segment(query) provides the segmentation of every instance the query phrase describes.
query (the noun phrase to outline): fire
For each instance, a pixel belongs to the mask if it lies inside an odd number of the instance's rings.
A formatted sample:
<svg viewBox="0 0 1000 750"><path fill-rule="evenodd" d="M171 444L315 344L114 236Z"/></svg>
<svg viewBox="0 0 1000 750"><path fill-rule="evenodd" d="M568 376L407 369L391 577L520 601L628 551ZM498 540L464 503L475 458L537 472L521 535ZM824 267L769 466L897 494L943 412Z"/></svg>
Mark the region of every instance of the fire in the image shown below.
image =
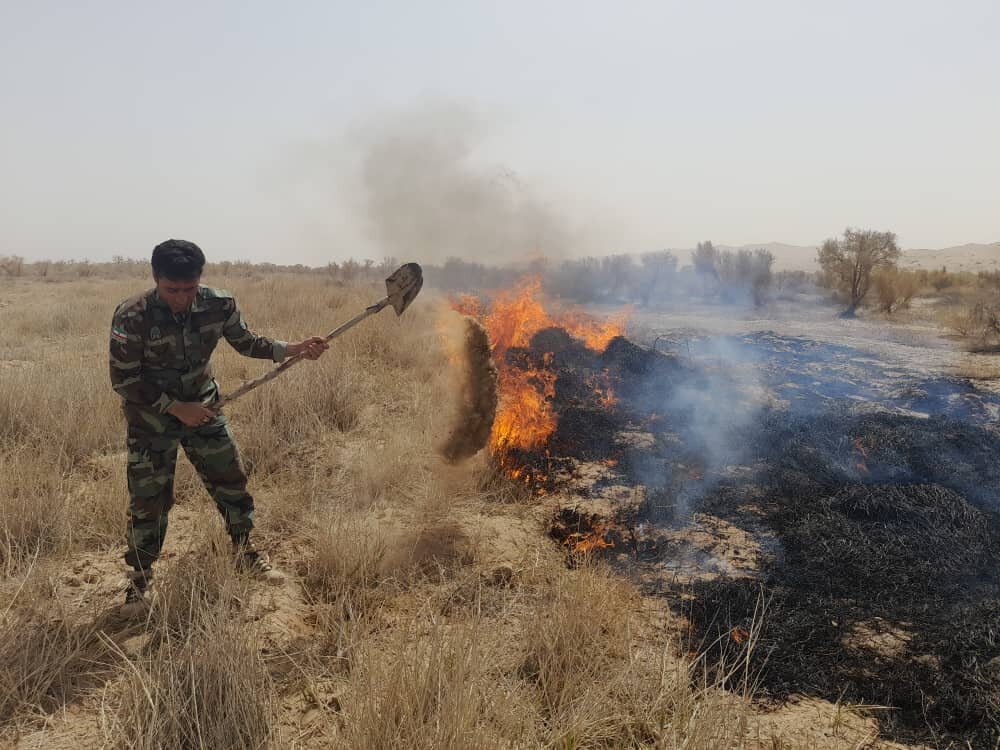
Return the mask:
<svg viewBox="0 0 1000 750"><path fill-rule="evenodd" d="M623 313L613 316L605 321L600 321L582 313L575 312L567 315L559 321L558 325L566 330L573 337L583 340L586 346L595 351L603 351L614 338L623 334L628 313Z"/></svg>
<svg viewBox="0 0 1000 750"><path fill-rule="evenodd" d="M550 368L553 354L547 353L539 367L519 361L516 367L507 361L507 353L513 348L528 347L535 333L547 328L560 327L595 351L602 351L612 339L624 332L625 314L602 322L578 311L561 314L551 314L543 305L542 282L537 276L523 279L514 289L501 292L487 305L474 295L463 295L452 300L452 308L459 312L479 318L488 331L498 372L500 402L490 441L492 451L502 459L509 449L537 450L543 447L557 427L558 420L552 406L557 376ZM594 388L604 404L611 406L614 402L614 395L609 388L595 384ZM515 478L521 478L524 474L518 469ZM530 483L530 476L524 479Z"/></svg>
<svg viewBox="0 0 1000 750"><path fill-rule="evenodd" d="M607 529L601 525L595 525L594 529L588 533L574 533L567 536L563 543L566 546L575 554L586 554L596 550L614 548L614 541L606 539L607 533Z"/></svg>
<svg viewBox="0 0 1000 750"><path fill-rule="evenodd" d="M610 384L607 381L607 371L605 370L603 374L603 379L596 376L591 379L588 384L592 389L598 403L603 407L607 409L612 407L617 403L617 399Z"/></svg>
<svg viewBox="0 0 1000 750"><path fill-rule="evenodd" d="M470 294L462 294L451 300L451 305L453 309L462 314L471 316L475 318L482 318L483 312L482 306L478 298Z"/></svg>
<svg viewBox="0 0 1000 750"><path fill-rule="evenodd" d="M746 629L739 627L734 627L731 631L730 635L733 641L738 644L742 644L750 638L750 634Z"/></svg>

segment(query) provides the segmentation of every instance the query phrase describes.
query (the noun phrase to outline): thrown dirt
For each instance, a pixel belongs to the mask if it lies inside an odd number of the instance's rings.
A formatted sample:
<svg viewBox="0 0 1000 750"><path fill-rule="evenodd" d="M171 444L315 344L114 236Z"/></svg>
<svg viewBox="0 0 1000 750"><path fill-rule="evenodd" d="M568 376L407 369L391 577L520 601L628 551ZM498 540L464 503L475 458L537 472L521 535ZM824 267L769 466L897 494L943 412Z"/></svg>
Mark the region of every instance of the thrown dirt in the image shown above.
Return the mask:
<svg viewBox="0 0 1000 750"><path fill-rule="evenodd" d="M461 364L463 369L460 387L458 413L446 440L440 448L440 453L447 461L454 463L472 456L485 447L489 439L496 414L497 404L497 371L491 355L491 347L485 328L472 317L464 317L465 333Z"/></svg>

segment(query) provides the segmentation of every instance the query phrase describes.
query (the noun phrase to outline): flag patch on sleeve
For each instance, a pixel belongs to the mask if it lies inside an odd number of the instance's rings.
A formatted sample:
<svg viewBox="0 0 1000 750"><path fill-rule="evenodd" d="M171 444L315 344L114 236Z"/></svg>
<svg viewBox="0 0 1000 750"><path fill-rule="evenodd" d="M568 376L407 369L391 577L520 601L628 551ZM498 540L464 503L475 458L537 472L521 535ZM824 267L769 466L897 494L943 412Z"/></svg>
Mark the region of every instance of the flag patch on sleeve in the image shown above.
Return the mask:
<svg viewBox="0 0 1000 750"><path fill-rule="evenodd" d="M124 330L119 329L121 328L114 327L111 332L111 336L112 340L123 344L128 342L128 337Z"/></svg>

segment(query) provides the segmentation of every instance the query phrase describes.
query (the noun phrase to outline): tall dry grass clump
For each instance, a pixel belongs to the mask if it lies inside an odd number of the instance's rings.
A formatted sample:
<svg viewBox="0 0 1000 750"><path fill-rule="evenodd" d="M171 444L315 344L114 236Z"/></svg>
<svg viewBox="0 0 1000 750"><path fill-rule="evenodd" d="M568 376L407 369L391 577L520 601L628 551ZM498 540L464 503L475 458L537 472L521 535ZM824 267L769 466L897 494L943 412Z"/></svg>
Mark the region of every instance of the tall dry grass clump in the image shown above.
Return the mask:
<svg viewBox="0 0 1000 750"><path fill-rule="evenodd" d="M81 543L106 542L109 537L110 504L121 502L122 491L88 495L81 504L76 493L82 486L75 476L91 458L121 449L121 420L115 396L108 384L106 352L99 349L99 339L105 346L110 313L106 294L125 290L120 285L99 283L80 286L70 305L63 296L52 294L53 300L32 293L25 302L4 309L4 325L0 326L0 423L0 569L12 573L38 552L51 555L65 553Z"/></svg>
<svg viewBox="0 0 1000 750"><path fill-rule="evenodd" d="M25 572L9 601L0 603L0 727L0 737L38 720L51 711L77 697L88 687L88 680L98 673L107 671L110 660L107 649L99 638L99 629L94 620L77 622L54 595L48 575L40 566L32 565Z"/></svg>
<svg viewBox="0 0 1000 750"><path fill-rule="evenodd" d="M202 549L195 564L174 564L157 584L157 596L147 622L148 642L137 655L128 655L118 649L123 679L108 690L101 717L106 742L112 747L142 750L157 748L230 748L267 747L276 731L276 688L261 655L259 630L246 608L251 598L249 582L233 574L230 555L215 551L210 543Z"/></svg>
<svg viewBox="0 0 1000 750"><path fill-rule="evenodd" d="M706 748L736 747L746 728L747 703L724 693L719 682L704 681L698 686L691 663L673 656L673 644L661 639L657 648L655 635L639 632L648 627L634 589L602 566L586 565L567 578L553 578L543 587L532 613L524 620L522 636L526 652L521 669L526 678L536 686L546 745L554 747L663 747Z"/></svg>
<svg viewBox="0 0 1000 750"><path fill-rule="evenodd" d="M402 629L387 647L366 649L353 685L353 699L348 709L345 745L358 750L392 750L403 747L419 750L461 750L465 748L503 746L488 730L491 682L487 677L475 625L467 624L448 631L439 626L419 637Z"/></svg>
<svg viewBox="0 0 1000 750"><path fill-rule="evenodd" d="M57 355L49 365L36 364L28 367L0 369L0 569L14 570L38 551L45 553L66 552L78 544L106 540L113 531L109 526L113 515L121 525L123 485L105 486L103 492L80 498L81 485L76 474L91 472L93 457L119 450L114 437L120 430L120 414L114 399L100 390L95 368L77 356ZM99 485L110 475L100 472L91 478Z"/></svg>
<svg viewBox="0 0 1000 750"><path fill-rule="evenodd" d="M337 672L350 670L360 644L376 627L379 612L392 594L392 583L385 574L384 565L387 543L383 532L372 519L357 513L331 514L324 517L313 532L312 555L299 563L305 590L315 601L315 618L320 634L315 644L315 651L328 669Z"/></svg>
<svg viewBox="0 0 1000 750"><path fill-rule="evenodd" d="M636 603L625 587L619 584L598 568L584 568L566 580L546 589L532 615L525 623L523 636L527 651L523 668L526 674L537 683L544 710L554 724L573 720L571 715L576 703L587 700L587 692L613 676L613 667L627 657L630 638L630 615Z"/></svg>

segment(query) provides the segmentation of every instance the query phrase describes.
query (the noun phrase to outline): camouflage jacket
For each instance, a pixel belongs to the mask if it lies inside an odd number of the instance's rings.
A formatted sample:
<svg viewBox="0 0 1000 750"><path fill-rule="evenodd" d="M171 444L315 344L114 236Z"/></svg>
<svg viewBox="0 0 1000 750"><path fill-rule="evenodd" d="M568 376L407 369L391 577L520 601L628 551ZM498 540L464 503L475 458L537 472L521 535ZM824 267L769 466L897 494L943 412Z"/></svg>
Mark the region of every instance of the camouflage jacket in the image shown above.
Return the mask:
<svg viewBox="0 0 1000 750"><path fill-rule="evenodd" d="M200 401L208 404L215 398L217 390L210 364L210 358L220 338L224 336L233 348L245 356L281 361L286 357L287 343L256 335L249 330L232 295L223 290L201 286L189 312L175 315L154 289L128 299L116 308L112 321L110 347L110 373L112 388L124 398L126 404L165 413L176 401Z"/></svg>

